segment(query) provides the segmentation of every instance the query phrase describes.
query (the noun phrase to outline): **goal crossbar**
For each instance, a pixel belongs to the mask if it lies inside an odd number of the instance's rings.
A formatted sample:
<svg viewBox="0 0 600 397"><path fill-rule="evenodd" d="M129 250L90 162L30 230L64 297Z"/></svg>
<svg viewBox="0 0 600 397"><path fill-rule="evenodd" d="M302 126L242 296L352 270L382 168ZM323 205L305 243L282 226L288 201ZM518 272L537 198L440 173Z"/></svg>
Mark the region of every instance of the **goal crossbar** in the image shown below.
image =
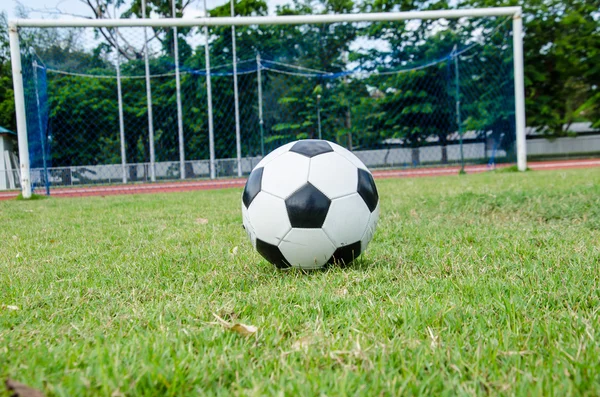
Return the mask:
<svg viewBox="0 0 600 397"><path fill-rule="evenodd" d="M168 18L160 19L85 19L59 20L37 19L16 19L9 21L13 26L22 27L184 27L207 26L238 26L257 25L312 24L326 23L398 21L416 19L424 19L424 20L445 18L454 19L465 17L505 16L521 15L521 7L500 7L496 8L484 8L420 11L377 13L333 14L314 15L223 17L204 17L189 19Z"/></svg>

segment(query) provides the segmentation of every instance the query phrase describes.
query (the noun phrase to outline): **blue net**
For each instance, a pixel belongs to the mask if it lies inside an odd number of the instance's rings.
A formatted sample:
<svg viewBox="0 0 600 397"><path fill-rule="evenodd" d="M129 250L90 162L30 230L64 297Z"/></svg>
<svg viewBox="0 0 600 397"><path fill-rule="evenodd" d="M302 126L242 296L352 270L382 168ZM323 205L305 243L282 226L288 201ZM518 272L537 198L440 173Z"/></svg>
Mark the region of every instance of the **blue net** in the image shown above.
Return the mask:
<svg viewBox="0 0 600 397"><path fill-rule="evenodd" d="M49 106L47 84L47 77L44 68L39 66L35 57L30 54L22 58L23 68L23 80L28 83L24 85L26 99L25 104L29 150L31 173L32 189L39 190L49 194L50 182L48 176L48 171L52 166L51 146L52 142L49 124Z"/></svg>
<svg viewBox="0 0 600 397"><path fill-rule="evenodd" d="M318 138L330 140L350 149L371 168L389 168L506 163L515 162L514 86L510 19L488 18L480 20L275 26L249 26L236 28L236 74L232 60L231 27L212 28L209 33L210 92L208 88L205 39L202 29L180 30L178 43L181 104L181 117L178 112L176 74L172 30L156 29L148 45L149 61L149 85L145 73L143 28L130 28L118 30L55 29L56 46L47 47L33 40L23 57L29 143L36 189L102 184L114 186L131 183L211 177L211 165L215 177L233 177L248 174L261 158L280 145L297 139ZM60 44L75 36L86 44L66 51ZM239 116L237 120L233 78L237 77ZM21 30L22 37L34 37L36 30ZM210 116L213 124L213 156L211 159ZM148 89L151 94L151 108L148 104ZM119 102L119 82L122 94Z"/></svg>

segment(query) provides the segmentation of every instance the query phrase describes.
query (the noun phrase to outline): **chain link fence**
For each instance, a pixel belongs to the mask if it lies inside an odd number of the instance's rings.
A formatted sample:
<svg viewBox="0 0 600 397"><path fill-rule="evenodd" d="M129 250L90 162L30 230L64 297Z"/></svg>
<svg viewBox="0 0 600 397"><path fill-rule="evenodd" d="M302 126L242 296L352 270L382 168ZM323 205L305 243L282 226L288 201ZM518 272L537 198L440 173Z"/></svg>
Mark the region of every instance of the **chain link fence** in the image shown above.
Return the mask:
<svg viewBox="0 0 600 397"><path fill-rule="evenodd" d="M493 17L479 19L275 26L248 26L236 28L236 61L233 65L232 27L209 28L208 41L203 28L178 29L176 47L172 28L105 28L20 28L32 180L35 192L51 194L52 189L100 185L109 186L199 178L229 178L247 175L263 156L282 144L299 139L327 139L350 149L371 168L425 167L472 163L489 164L515 161L515 116L511 28L510 19Z"/></svg>

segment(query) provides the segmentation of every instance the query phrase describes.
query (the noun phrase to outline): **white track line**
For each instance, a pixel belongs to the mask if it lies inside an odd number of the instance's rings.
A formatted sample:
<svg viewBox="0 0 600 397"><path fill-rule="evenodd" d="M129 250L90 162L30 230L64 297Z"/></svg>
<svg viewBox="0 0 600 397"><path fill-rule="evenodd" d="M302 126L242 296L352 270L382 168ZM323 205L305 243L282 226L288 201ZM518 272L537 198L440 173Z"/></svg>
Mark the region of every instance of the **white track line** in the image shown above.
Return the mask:
<svg viewBox="0 0 600 397"><path fill-rule="evenodd" d="M112 186L104 187L54 189L51 194L57 196L64 195L115 193L139 192L152 191L167 191L171 189L208 188L221 188L242 186L246 180L236 179L238 180L210 181L165 183L142 185ZM373 175L377 178L418 176L455 174L461 167L449 167L447 168L439 168L403 170L375 171ZM573 167L593 167L600 166L600 160L587 160L585 161L564 161L550 162L530 163L530 168L535 169L557 169ZM464 168L470 172L484 172L491 169L487 166L468 166ZM11 192L9 193L0 193L0 199L5 198L13 198L17 196L19 192ZM496 168L502 168L510 165L500 165Z"/></svg>
<svg viewBox="0 0 600 397"><path fill-rule="evenodd" d="M102 193L136 191L146 191L169 189L175 188L176 189L193 187L219 187L238 186L244 183L246 181L240 180L238 181L222 181L206 182L172 183L162 183L151 185L143 185L107 187L76 188L70 189L55 189L52 194L57 195L64 194L68 195L78 193L84 193L97 192Z"/></svg>
<svg viewBox="0 0 600 397"><path fill-rule="evenodd" d="M562 162L544 163L531 163L530 166L532 169L549 168L555 168L559 169L562 167L567 167L580 166L584 167L595 166L600 166L600 160L591 160L589 161L566 161Z"/></svg>

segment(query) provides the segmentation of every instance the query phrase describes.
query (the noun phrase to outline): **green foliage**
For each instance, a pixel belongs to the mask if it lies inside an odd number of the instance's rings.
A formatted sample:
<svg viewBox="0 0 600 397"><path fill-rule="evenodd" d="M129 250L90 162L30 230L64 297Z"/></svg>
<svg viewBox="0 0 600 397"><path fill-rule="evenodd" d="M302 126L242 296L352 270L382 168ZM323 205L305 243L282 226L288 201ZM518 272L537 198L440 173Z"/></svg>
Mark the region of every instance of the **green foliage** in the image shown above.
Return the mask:
<svg viewBox="0 0 600 397"><path fill-rule="evenodd" d="M323 137L353 149L387 147L386 140L415 149L413 162L419 163L418 149L435 141L443 146L442 159L447 161L446 145L460 131L474 132L479 140L491 139L511 157L514 149L514 90L512 79L510 20L473 18L468 25L454 19L441 26L438 21L422 21L418 24L394 23L249 26L236 27L237 59L251 62L238 67L255 68L253 60L259 53L262 60L261 86L263 90L264 131L267 151L289 140L317 136L319 112ZM541 128L552 137L569 133L562 125L586 119L600 126L598 2L541 0L525 4L525 52L528 124ZM116 82L55 75L49 78L53 166L120 162ZM24 48L35 47L39 56L57 69L74 72L115 75L114 66L107 61L115 52L114 42L108 39L93 49L81 47L78 30L32 29L21 35ZM276 8L277 15L423 10L451 8L448 1L380 0L313 0L294 1ZM208 121L206 111L206 81L202 74L182 75L184 123L187 159L202 159L208 157ZM157 161L178 160L174 84L172 77L152 82ZM144 80L124 82L127 159L131 162L149 161ZM216 158L235 158L233 103L233 78L217 74L232 69L215 69L212 79ZM256 73L239 74L242 154L251 156L261 154ZM6 30L1 29L0 40L0 125L14 130L14 106ZM231 63L232 27L210 27L210 52L212 66ZM161 44L159 54L152 55L151 68L153 74L172 72L173 30L157 28L153 31ZM191 29L179 29L180 62L185 69L204 70L204 45L193 48L185 39ZM123 74L144 75L142 53L123 44ZM265 15L269 12L265 0L240 0L235 3L235 15ZM148 0L147 14L171 17L171 1ZM369 77L351 76L330 78L319 72L338 73L349 70L351 64L373 73ZM141 16L141 0L118 2L124 11L120 17ZM508 0L460 0L459 7L511 5ZM452 50L484 38L486 42L475 51L453 56ZM105 17L117 0L102 0L94 10L96 17ZM267 70L272 61L283 62L302 69L287 69L285 74ZM230 16L229 2L209 11L212 17ZM350 44L377 40L387 45L359 48ZM177 15L181 15L190 1L177 1ZM111 37L109 29L95 31L98 38ZM374 74L417 67L423 68L402 73ZM461 124L456 118L456 102L460 102ZM300 70L314 77L294 76Z"/></svg>
<svg viewBox="0 0 600 397"><path fill-rule="evenodd" d="M15 112L14 95L12 87L12 79L9 74L0 76L0 125L12 131L16 131L16 123Z"/></svg>
<svg viewBox="0 0 600 397"><path fill-rule="evenodd" d="M42 200L45 200L49 198L49 196L32 193L30 198L28 199L24 199L22 193L18 193L20 194L15 198L15 200L20 201Z"/></svg>
<svg viewBox="0 0 600 397"><path fill-rule="evenodd" d="M501 173L516 173L521 172L518 168L517 164L512 166L511 166L499 168L494 172ZM530 168L526 168L526 172L532 171Z"/></svg>
<svg viewBox="0 0 600 397"><path fill-rule="evenodd" d="M522 2L525 35L524 42L527 124L541 129L549 136L563 136L568 134L569 126L576 121L588 120L600 127L600 65L600 2L583 0L538 0ZM463 0L459 4L463 6L478 7L516 5L515 0Z"/></svg>
<svg viewBox="0 0 600 397"><path fill-rule="evenodd" d="M16 124L14 98L12 79L12 75L10 59L10 53L8 31L8 26L6 14L2 11L0 14L0 126L16 132Z"/></svg>
<svg viewBox="0 0 600 397"><path fill-rule="evenodd" d="M337 103L341 85L333 80L325 82L316 78L296 77L272 73L265 70L262 75L264 122L266 134L267 150L271 150L281 143L305 137L316 138L318 133L317 112L317 94L322 96L319 106L323 107L322 123L325 139L335 140L339 125L337 121L338 115L348 106ZM344 68L343 54L348 51L349 44L356 36L356 29L349 24L298 26L297 25L236 27L237 54L240 59L251 59L259 53L265 62L275 60L305 68L335 72L340 71ZM256 113L256 75L240 86L251 87L246 91L240 90L241 113L250 116L247 125L254 126L242 130L243 152L253 155L260 146L257 140L259 134ZM297 15L333 12L340 13L353 11L353 3L345 1L314 1L310 2L295 2L277 8L277 15ZM230 63L231 31L229 27L211 29L215 38L211 45L211 58L215 64ZM235 4L236 15L263 15L267 13L266 3L258 1L240 1ZM223 97L233 98L232 80L218 79L227 83L214 92L223 93ZM215 116L215 123L233 129L231 112L226 112L223 117ZM229 4L211 10L211 16L230 16Z"/></svg>

